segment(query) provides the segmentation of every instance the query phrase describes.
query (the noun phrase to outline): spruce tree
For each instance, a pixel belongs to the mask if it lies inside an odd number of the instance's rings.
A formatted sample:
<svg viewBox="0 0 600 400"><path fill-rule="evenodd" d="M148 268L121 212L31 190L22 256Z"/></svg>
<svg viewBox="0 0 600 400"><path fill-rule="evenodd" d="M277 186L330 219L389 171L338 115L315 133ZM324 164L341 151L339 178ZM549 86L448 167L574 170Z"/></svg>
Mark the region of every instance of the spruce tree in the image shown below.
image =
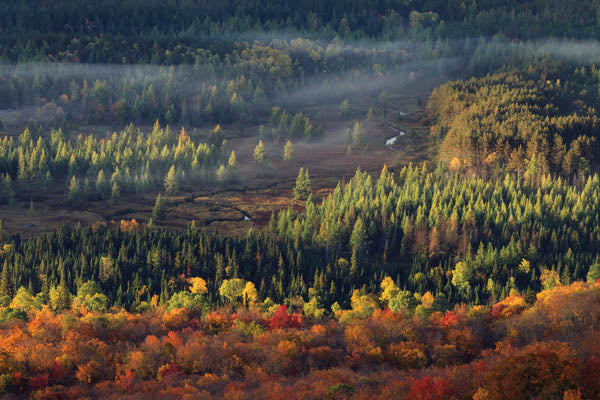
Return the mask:
<svg viewBox="0 0 600 400"><path fill-rule="evenodd" d="M177 193L179 185L177 173L174 165L172 165L165 179L164 185L165 187L165 192L170 195L173 195Z"/></svg>
<svg viewBox="0 0 600 400"><path fill-rule="evenodd" d="M153 219L156 220L163 220L166 218L167 212L166 204L162 198L161 194L158 194L152 214Z"/></svg>
<svg viewBox="0 0 600 400"><path fill-rule="evenodd" d="M105 173L103 169L100 169L97 176L96 185L96 193L102 197L103 199L107 196L110 185L105 176Z"/></svg>
<svg viewBox="0 0 600 400"><path fill-rule="evenodd" d="M255 161L260 163L264 162L266 154L266 151L263 143L260 139L259 142L255 148L254 151L254 157Z"/></svg>
<svg viewBox="0 0 600 400"><path fill-rule="evenodd" d="M283 156L283 160L286 161L291 161L294 157L294 148L293 143L289 139L284 146Z"/></svg>
<svg viewBox="0 0 600 400"><path fill-rule="evenodd" d="M299 171L298 176L296 180L296 185L294 189L294 198L297 200L304 200L308 199L308 198L311 193L311 184L308 170L301 167Z"/></svg>
<svg viewBox="0 0 600 400"><path fill-rule="evenodd" d="M70 308L71 302L71 298L72 296L67 285L66 274L64 267L61 272L61 280L58 289L57 310L65 310Z"/></svg>
<svg viewBox="0 0 600 400"><path fill-rule="evenodd" d="M81 190L79 182L75 176L73 175L70 181L68 189L68 198L69 202L73 205L78 204L80 199Z"/></svg>
<svg viewBox="0 0 600 400"><path fill-rule="evenodd" d="M111 200L113 205L116 205L120 204L120 190L119 186L116 181L112 186L111 195Z"/></svg>

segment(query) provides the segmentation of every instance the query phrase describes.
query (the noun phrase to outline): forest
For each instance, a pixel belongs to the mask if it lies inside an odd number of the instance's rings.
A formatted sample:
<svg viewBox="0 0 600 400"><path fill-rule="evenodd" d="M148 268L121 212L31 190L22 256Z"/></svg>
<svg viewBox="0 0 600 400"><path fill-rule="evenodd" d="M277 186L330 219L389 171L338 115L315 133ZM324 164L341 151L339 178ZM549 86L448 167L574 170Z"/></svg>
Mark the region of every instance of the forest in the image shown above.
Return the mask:
<svg viewBox="0 0 600 400"><path fill-rule="evenodd" d="M0 3L0 397L42 399L182 398L197 399L511 399L599 399L600 355L597 344L600 303L600 118L600 42L600 15L597 0L454 1L374 0L283 1L115 0L74 1L8 0Z"/></svg>

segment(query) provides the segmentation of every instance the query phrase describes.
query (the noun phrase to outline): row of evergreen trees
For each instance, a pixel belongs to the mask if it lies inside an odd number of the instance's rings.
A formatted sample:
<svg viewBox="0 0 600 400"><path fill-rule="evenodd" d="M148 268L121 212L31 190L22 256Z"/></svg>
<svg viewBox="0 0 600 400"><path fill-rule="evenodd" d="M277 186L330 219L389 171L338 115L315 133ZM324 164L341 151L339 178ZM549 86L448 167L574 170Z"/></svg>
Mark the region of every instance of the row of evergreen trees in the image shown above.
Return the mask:
<svg viewBox="0 0 600 400"><path fill-rule="evenodd" d="M224 237L198 229L193 224L184 231L160 230L149 226L115 231L101 225L82 227L61 226L57 232L22 240L17 236L5 238L0 257L2 265L0 295L10 298L22 286L48 299L53 288L64 286L73 294L84 283L92 280L98 283L111 303L132 308L156 294L164 302L182 288L189 276L206 279L209 303L219 303L218 289L225 279L239 278L255 283L260 300L268 297L278 302L298 296L318 299L320 308L337 302L346 308L353 290L362 288L374 293L385 276L392 277L400 289L421 294L432 292L440 304L451 305L462 301L475 304L499 301L516 288L533 299L536 292L559 283L598 278L600 179L592 175L579 184L569 184L559 178L545 176L539 181L500 173L488 181L475 177L464 177L439 168L432 172L426 168L405 167L395 177L385 168L377 180L360 170L347 184L341 184L318 206L309 193L310 180L306 171L299 174L296 195L302 199L308 194L305 211L299 213L290 209L273 216L264 232L250 231L242 238Z"/></svg>
<svg viewBox="0 0 600 400"><path fill-rule="evenodd" d="M61 130L52 131L49 138L42 136L34 137L27 128L18 138L6 137L0 141L0 173L3 177L0 203L10 202L16 196L26 198L39 195L40 189L49 189L53 182L67 179L69 199L74 203L82 199L104 199L112 196L113 200L122 192L145 192L163 183L167 194L175 194L184 178L210 178L224 155L224 136L220 126L210 131L203 141L191 138L182 126L179 133L170 130L169 125L162 129L157 120L152 131L147 133L131 125L107 138L79 135L75 138L67 138Z"/></svg>

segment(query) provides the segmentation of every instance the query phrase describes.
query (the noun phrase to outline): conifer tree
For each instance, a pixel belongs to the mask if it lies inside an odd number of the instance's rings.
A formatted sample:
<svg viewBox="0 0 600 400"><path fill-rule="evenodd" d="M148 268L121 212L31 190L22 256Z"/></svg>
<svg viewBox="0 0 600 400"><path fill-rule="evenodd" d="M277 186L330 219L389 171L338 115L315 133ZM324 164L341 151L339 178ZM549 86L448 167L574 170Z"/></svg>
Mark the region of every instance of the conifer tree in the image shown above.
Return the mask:
<svg viewBox="0 0 600 400"><path fill-rule="evenodd" d="M296 181L296 185L294 189L294 198L297 200L304 200L308 199L308 198L311 193L311 183L308 170L301 167L298 174Z"/></svg>
<svg viewBox="0 0 600 400"><path fill-rule="evenodd" d="M71 302L71 298L72 296L67 285L66 273L63 265L61 273L61 278L60 283L58 289L58 297L56 306L58 310L65 310L70 308Z"/></svg>
<svg viewBox="0 0 600 400"><path fill-rule="evenodd" d="M259 142L255 148L254 151L254 160L259 163L261 163L265 161L266 151L263 143L260 139Z"/></svg>
<svg viewBox="0 0 600 400"><path fill-rule="evenodd" d="M164 184L165 188L165 192L170 195L173 195L177 193L179 186L178 178L176 170L174 165L172 165L165 179Z"/></svg>
<svg viewBox="0 0 600 400"><path fill-rule="evenodd" d="M160 193L159 193L156 199L155 205L152 214L153 219L156 220L161 220L165 219L167 214L167 210L166 205Z"/></svg>
<svg viewBox="0 0 600 400"><path fill-rule="evenodd" d="M72 177L69 184L68 193L68 198L69 202L73 205L78 204L80 200L81 190L79 182L75 176L72 176Z"/></svg>
<svg viewBox="0 0 600 400"><path fill-rule="evenodd" d="M100 169L97 176L96 185L96 192L102 197L100 198L105 198L108 192L108 188L110 187L110 183L107 180L103 169Z"/></svg>
<svg viewBox="0 0 600 400"><path fill-rule="evenodd" d="M227 175L227 171L224 165L222 163L218 169L217 168L216 174L216 178L218 182L224 182L226 179Z"/></svg>
<svg viewBox="0 0 600 400"><path fill-rule="evenodd" d="M355 147L363 147L367 145L367 142L365 134L362 126L357 120L354 125L353 131L352 134L352 145Z"/></svg>
<svg viewBox="0 0 600 400"><path fill-rule="evenodd" d="M350 244L352 248L357 250L358 254L362 252L366 249L367 245L367 236L366 229L363 222L362 218L359 217L356 221L354 225L352 233L350 239Z"/></svg>
<svg viewBox="0 0 600 400"><path fill-rule="evenodd" d="M113 205L116 205L120 204L120 190L119 186L116 181L112 186L111 195L111 200Z"/></svg>
<svg viewBox="0 0 600 400"><path fill-rule="evenodd" d="M228 168L233 169L237 168L238 165L236 156L235 151L232 151L230 156L228 160Z"/></svg>
<svg viewBox="0 0 600 400"><path fill-rule="evenodd" d="M11 282L10 284L9 273L8 260L5 260L3 264L2 270L0 276L0 298L5 296L10 299L12 297Z"/></svg>
<svg viewBox="0 0 600 400"><path fill-rule="evenodd" d="M283 160L286 161L291 161L294 157L294 148L293 143L289 139L284 146L283 156Z"/></svg>

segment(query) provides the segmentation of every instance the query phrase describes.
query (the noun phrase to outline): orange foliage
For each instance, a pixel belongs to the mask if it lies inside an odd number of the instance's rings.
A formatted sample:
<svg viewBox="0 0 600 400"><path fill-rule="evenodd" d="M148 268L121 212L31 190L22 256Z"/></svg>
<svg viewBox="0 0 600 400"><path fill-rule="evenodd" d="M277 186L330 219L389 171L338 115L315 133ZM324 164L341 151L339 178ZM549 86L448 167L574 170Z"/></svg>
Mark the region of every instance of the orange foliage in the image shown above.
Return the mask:
<svg viewBox="0 0 600 400"><path fill-rule="evenodd" d="M314 325L281 306L271 319L265 320L260 310L215 310L200 320L192 319L184 309L167 312L161 306L138 315L125 312L81 315L68 312L59 316L47 309L29 312L29 322L18 320L5 324L0 330L0 392L19 398L112 398L126 397L169 398L292 399L296 398L353 399L456 399L600 398L600 334L596 333L600 318L600 285L576 283L569 286L556 286L539 294L535 305L528 306L523 297L515 293L490 308L458 306L451 311L432 313L429 317L376 309L368 316L340 321L327 318ZM495 349L490 348L489 331L497 341ZM256 333L248 334L244 329L251 325Z"/></svg>
<svg viewBox="0 0 600 400"><path fill-rule="evenodd" d="M129 220L125 220L121 219L120 222L120 230L123 232L129 232L135 230L139 228L139 225L136 219Z"/></svg>
<svg viewBox="0 0 600 400"><path fill-rule="evenodd" d="M491 310L491 314L493 318L506 318L519 313L523 311L527 306L524 298L517 294L512 294L506 298L502 301L494 305Z"/></svg>

